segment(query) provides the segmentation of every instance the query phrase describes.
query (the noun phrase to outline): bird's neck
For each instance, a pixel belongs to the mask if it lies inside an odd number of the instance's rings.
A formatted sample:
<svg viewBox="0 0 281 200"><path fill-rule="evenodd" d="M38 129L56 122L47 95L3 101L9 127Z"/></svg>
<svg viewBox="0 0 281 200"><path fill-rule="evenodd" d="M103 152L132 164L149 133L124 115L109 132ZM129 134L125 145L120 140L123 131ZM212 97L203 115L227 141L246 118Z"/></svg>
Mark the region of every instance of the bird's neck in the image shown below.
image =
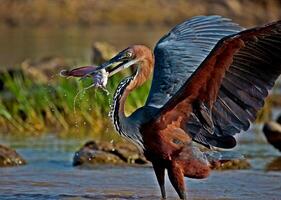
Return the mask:
<svg viewBox="0 0 281 200"><path fill-rule="evenodd" d="M113 103L111 107L111 110L110 115L114 124L115 128L121 135L126 136L130 130L128 129L132 129L135 127L132 121L130 123L128 118L125 114L125 103L128 96L133 90L141 86L149 77L152 71L152 67L154 63L146 61L144 61L137 64L137 69L135 73L133 75L126 78L121 81L118 86L114 95L113 99Z"/></svg>
<svg viewBox="0 0 281 200"><path fill-rule="evenodd" d="M133 75L122 80L119 84L116 90L113 98L113 102L111 106L110 116L117 132L124 136L125 134L124 127L122 127L124 123L120 123L127 119L126 118L124 111L124 105L129 92L125 91L128 86L132 81L134 77Z"/></svg>

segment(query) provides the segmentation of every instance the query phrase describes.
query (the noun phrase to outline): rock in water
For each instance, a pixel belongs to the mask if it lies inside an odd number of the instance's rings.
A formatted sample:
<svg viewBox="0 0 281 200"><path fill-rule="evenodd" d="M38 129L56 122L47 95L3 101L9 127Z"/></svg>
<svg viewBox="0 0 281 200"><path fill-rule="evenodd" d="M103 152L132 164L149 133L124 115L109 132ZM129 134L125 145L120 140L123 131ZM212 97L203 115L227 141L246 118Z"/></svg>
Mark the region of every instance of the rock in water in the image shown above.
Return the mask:
<svg viewBox="0 0 281 200"><path fill-rule="evenodd" d="M129 164L147 164L148 162L142 154L140 153L135 145L127 143L117 143L114 147L110 152L114 154L119 156L122 160Z"/></svg>
<svg viewBox="0 0 281 200"><path fill-rule="evenodd" d="M211 151L207 152L204 152L208 160L211 165L211 168L217 170L232 170L245 169L249 169L251 166L247 159L244 158L240 153L233 151Z"/></svg>
<svg viewBox="0 0 281 200"><path fill-rule="evenodd" d="M278 158L275 158L270 162L266 165L266 170L269 171L281 171L281 157L276 157Z"/></svg>
<svg viewBox="0 0 281 200"><path fill-rule="evenodd" d="M93 166L99 164L119 164L124 163L119 157L110 153L100 150L97 143L94 141L90 141L85 144L76 152L75 152L73 160L73 166L78 166L85 165L89 166L89 165Z"/></svg>
<svg viewBox="0 0 281 200"><path fill-rule="evenodd" d="M247 159L236 159L234 160L219 161L215 163L211 163L212 165L211 164L212 169L219 170L237 170L248 169L252 167Z"/></svg>
<svg viewBox="0 0 281 200"><path fill-rule="evenodd" d="M98 164L147 164L148 162L138 151L138 150L134 145L126 143L127 144L121 143L114 144L107 142L100 142L90 141L86 143L75 153L73 160L73 166L94 166Z"/></svg>
<svg viewBox="0 0 281 200"><path fill-rule="evenodd" d="M0 145L0 167L4 167L17 166L26 164L26 161L14 150L10 148L3 145Z"/></svg>
<svg viewBox="0 0 281 200"><path fill-rule="evenodd" d="M279 123L272 121L265 123L264 128L263 126L263 131L266 137L267 141L280 151L281 151L281 125Z"/></svg>

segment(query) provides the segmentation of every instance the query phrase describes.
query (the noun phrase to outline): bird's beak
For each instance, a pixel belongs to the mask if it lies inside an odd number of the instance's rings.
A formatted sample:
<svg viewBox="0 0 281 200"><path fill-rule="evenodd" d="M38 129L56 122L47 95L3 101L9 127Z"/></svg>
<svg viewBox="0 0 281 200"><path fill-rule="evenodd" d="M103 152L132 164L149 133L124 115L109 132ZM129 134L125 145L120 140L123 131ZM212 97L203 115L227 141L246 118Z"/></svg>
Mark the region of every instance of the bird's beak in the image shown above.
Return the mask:
<svg viewBox="0 0 281 200"><path fill-rule="evenodd" d="M102 64L98 67L92 70L92 71L85 75L86 76L88 76L95 73L100 70L105 69L108 73L109 74L108 77L109 77L133 65L138 62L138 59L134 59L126 57L126 54L122 51L114 57L108 61ZM113 65L114 67L110 69Z"/></svg>
<svg viewBox="0 0 281 200"><path fill-rule="evenodd" d="M88 66L80 67L70 70L64 70L60 72L61 77L62 76L71 77L69 76L76 77L81 77L81 79L83 79L87 77L90 77L94 75L98 72L103 69L105 69L108 74L108 77L112 76L117 73L133 65L139 61L139 60L134 58L130 58L126 56L125 50L124 50L108 61L104 63L97 67L95 66Z"/></svg>

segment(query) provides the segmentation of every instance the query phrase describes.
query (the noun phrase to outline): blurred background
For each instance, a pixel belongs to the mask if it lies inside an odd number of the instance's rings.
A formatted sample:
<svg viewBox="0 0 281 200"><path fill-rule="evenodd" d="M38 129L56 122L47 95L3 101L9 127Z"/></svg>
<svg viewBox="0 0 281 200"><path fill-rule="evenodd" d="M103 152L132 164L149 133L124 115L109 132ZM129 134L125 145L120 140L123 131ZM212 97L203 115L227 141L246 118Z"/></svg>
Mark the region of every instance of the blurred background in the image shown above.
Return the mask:
<svg viewBox="0 0 281 200"><path fill-rule="evenodd" d="M186 19L198 15L221 15L230 18L245 27L249 27L262 24L279 19L281 5L280 0L260 0L256 1L240 0L176 0L172 1L168 0L145 0L141 1L119 0L106 0L102 1L94 0L73 1L61 0L1 0L0 13L1 40L0 59L1 66L11 67L27 58L41 58L42 56L59 55L72 59L76 61L89 59L90 49L93 42L100 41L106 41L120 49L127 47L130 44L143 43L153 47L157 40L172 27Z"/></svg>
<svg viewBox="0 0 281 200"><path fill-rule="evenodd" d="M72 192L81 194L86 192L76 191L76 183L88 177L92 172L71 171L77 177L66 183L60 183L70 172L74 153L80 146L82 151L95 150L95 157L102 157L102 162L109 163L130 163L134 154L133 162L143 159L132 146L130 150L125 150L125 161L116 157L112 158L112 149L118 149L124 152L124 146L118 146L124 142L114 131L108 116L112 95L118 83L130 71L114 76L108 84L109 95L102 91L93 89L87 90L82 89L90 84L91 80L81 82L75 79L65 79L58 76L60 69L69 69L76 66L93 64L97 65L113 56L116 52L133 44L144 44L152 48L161 37L177 24L196 15L219 15L230 18L235 22L247 28L260 25L281 19L281 0L135 0L85 0L81 1L53 0L0 0L0 145L0 166L10 166L26 164L23 168L14 168L10 171L0 169L4 178L0 182L0 195L6 198L35 199L39 196L43 199L60 198L65 188L72 184L68 192L71 196ZM271 122L268 126L279 134L276 138L280 140L281 128L281 118L275 122L280 113L281 99L280 80L271 92L264 108L259 114L258 119L248 132L241 134L239 150L247 158L247 162L230 164L230 168L247 168L249 173L260 171L280 170L281 161L279 152L270 145L262 132L262 128L266 122ZM129 96L126 108L128 114L144 104L149 90L150 82ZM207 190L207 186L194 185L190 187L196 192L194 198L206 198L200 195L199 188ZM268 179L268 173L261 173L259 177L261 182L271 184L276 179ZM89 155L81 153L82 162L89 162ZM155 193L150 187L147 198L153 199ZM49 192L51 182L57 190L54 194ZM242 185L235 187L246 194L249 188L244 189ZM104 195L109 193L99 188L100 196L102 200ZM40 176L43 172L48 174L52 179ZM95 165L98 161L91 158L90 165ZM96 144L90 143L86 147L82 144L93 140ZM95 191L90 191L90 196L97 198ZM57 178L59 174L63 174L55 184L53 178ZM80 182L84 188L89 189L86 182ZM20 185L27 181L31 183L25 187ZM30 186L35 192L35 196L29 192ZM49 174L48 169L53 169L55 173ZM280 172L275 172L277 177L281 178ZM144 193L128 188L138 194ZM125 198L134 198L126 193ZM235 195L230 191L226 196ZM16 149L20 155L15 152L10 147ZM241 199L241 196L231 196L235 198ZM74 155L73 164L77 161ZM278 189L271 192L277 194ZM214 190L214 197L218 195ZM281 185L276 183L280 190ZM117 186L116 191L121 191Z"/></svg>

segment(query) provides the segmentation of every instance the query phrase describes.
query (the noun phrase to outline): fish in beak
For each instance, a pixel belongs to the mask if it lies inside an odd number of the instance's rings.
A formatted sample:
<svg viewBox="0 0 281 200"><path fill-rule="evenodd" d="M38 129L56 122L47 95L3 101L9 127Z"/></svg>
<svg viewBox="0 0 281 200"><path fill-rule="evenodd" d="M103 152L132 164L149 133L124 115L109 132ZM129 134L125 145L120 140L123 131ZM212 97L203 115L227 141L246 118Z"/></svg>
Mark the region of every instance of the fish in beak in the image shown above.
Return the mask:
<svg viewBox="0 0 281 200"><path fill-rule="evenodd" d="M80 67L70 70L63 70L60 72L60 76L69 78L70 77L81 77L79 78L91 77L93 81L92 85L93 87L105 89L108 81L108 71L107 73L105 69L103 69L96 71L97 66L82 66L84 67Z"/></svg>
<svg viewBox="0 0 281 200"><path fill-rule="evenodd" d="M64 70L60 72L60 75L64 77L81 77L81 79L87 78L88 77L92 77L94 83L92 84L96 87L101 87L105 88L108 80L108 78L121 71L137 63L139 60L135 58L134 52L131 48L127 48L119 53L114 57L108 61L99 66L86 66L77 68L70 70Z"/></svg>
<svg viewBox="0 0 281 200"><path fill-rule="evenodd" d="M119 53L114 57L97 68L96 67L97 72L99 70L105 69L108 71L109 75L109 77L125 69L126 69L135 64L140 60L136 59L133 51L131 48L127 48ZM110 69L113 65L114 67Z"/></svg>

